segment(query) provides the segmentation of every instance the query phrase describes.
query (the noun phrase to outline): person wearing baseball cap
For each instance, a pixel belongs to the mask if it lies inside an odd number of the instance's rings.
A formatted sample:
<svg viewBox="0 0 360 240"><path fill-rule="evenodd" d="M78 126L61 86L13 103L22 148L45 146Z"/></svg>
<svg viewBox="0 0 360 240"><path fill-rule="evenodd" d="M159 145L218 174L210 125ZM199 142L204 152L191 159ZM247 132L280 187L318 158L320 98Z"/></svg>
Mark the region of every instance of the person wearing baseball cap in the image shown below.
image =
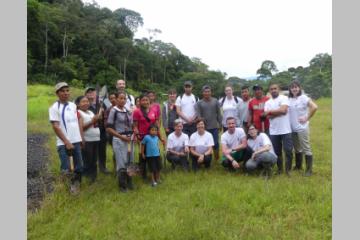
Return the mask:
<svg viewBox="0 0 360 240"><path fill-rule="evenodd" d="M81 150L82 138L82 134L79 119L77 113L77 108L75 104L69 101L70 93L69 85L65 82L60 82L55 85L55 92L59 99L49 108L49 120L56 135L57 150L59 155L61 174L65 176L70 176L70 191L73 195L79 193L80 189L81 176L83 170ZM73 159L73 162L70 161L70 155Z"/></svg>
<svg viewBox="0 0 360 240"><path fill-rule="evenodd" d="M264 117L263 115L265 102L269 100L269 96L264 96L263 91L263 89L261 85L256 84L252 87L254 94L254 98L249 102L248 107L249 113L248 111L248 116L247 123L249 128L250 125L254 125L259 131L264 132L269 135L269 119Z"/></svg>
<svg viewBox="0 0 360 240"><path fill-rule="evenodd" d="M98 156L98 164L100 172L104 173L105 174L110 174L110 171L107 169L106 164L106 151L107 137L104 119L105 119L105 115L106 107L104 103L101 103L99 111L96 106L97 98L97 94L96 89L94 86L90 85L85 88L85 95L88 99L90 104L89 110L93 112L95 115L99 114L100 116L97 122L96 126L99 127L100 131L100 138Z"/></svg>

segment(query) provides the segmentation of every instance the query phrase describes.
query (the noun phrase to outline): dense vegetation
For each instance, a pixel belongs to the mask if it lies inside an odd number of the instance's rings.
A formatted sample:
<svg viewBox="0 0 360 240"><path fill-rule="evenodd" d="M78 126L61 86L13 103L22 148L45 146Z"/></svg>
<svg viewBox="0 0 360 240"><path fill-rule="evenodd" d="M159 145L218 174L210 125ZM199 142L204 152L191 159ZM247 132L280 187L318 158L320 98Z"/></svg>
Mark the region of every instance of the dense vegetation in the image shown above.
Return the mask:
<svg viewBox="0 0 360 240"><path fill-rule="evenodd" d="M115 79L122 78L126 79L129 87L135 90L152 89L163 93L170 85L180 89L184 80L193 80L195 84L195 92L199 94L200 87L206 83L210 84L214 89L216 96L222 95L224 84L231 82L235 84L235 90L239 91L239 85L247 84L251 85L258 81L267 89L269 81L276 81L286 86L295 76L303 83L306 91L316 98L322 96L331 96L331 56L327 54L317 54L310 62L310 67L291 67L287 71L277 72L275 63L268 60L264 61L257 72L259 76L255 82L248 82L235 76L227 78L227 73L209 70L208 66L198 58L190 58L182 53L174 44L156 40L155 36L162 31L155 29L149 30L149 38L135 39L134 34L139 27L143 25L143 20L140 13L127 9L122 8L112 11L107 8L101 8L96 2L83 4L81 0L27 0L27 45L28 83L38 83L53 84L58 81L67 81L73 86L83 87L84 85L98 83L102 85L106 84L112 87Z"/></svg>

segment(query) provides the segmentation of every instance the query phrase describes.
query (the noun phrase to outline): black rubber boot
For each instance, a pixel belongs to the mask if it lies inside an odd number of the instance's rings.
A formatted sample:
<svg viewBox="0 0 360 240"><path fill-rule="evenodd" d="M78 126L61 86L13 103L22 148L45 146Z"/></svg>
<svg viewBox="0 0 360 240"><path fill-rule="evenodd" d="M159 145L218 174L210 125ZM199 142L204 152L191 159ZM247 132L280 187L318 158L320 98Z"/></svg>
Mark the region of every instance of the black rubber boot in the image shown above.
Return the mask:
<svg viewBox="0 0 360 240"><path fill-rule="evenodd" d="M295 153L295 168L294 166L293 170L302 170L302 166L303 156L301 152L299 153Z"/></svg>
<svg viewBox="0 0 360 240"><path fill-rule="evenodd" d="M122 192L127 192L127 176L126 169L120 169L118 172L118 178L119 190Z"/></svg>
<svg viewBox="0 0 360 240"><path fill-rule="evenodd" d="M132 181L132 177L130 176L126 173L127 183L127 187L129 190L133 190L134 188Z"/></svg>
<svg viewBox="0 0 360 240"><path fill-rule="evenodd" d="M313 160L313 156L311 155L305 155L306 165L306 169L305 176L307 177L312 175L312 170Z"/></svg>
<svg viewBox="0 0 360 240"><path fill-rule="evenodd" d="M279 175L283 173L283 163L282 158L278 156L277 162L277 166L278 168L277 172Z"/></svg>

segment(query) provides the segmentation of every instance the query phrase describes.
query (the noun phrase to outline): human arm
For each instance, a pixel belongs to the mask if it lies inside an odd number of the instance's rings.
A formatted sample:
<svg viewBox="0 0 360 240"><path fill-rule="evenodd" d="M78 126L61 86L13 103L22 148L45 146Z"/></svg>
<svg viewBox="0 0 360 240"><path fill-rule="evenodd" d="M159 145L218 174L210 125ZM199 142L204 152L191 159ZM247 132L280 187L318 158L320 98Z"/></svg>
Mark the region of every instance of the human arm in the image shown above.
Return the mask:
<svg viewBox="0 0 360 240"><path fill-rule="evenodd" d="M74 147L72 143L66 138L60 126L60 122L56 121L52 121L52 123L51 121L52 127L56 135L62 140L65 145L66 149L71 150L69 149L74 149Z"/></svg>
<svg viewBox="0 0 360 240"><path fill-rule="evenodd" d="M307 103L309 110L308 114L307 116L303 116L299 117L299 121L302 125L303 124L310 120L310 118L314 115L318 108L317 104L312 101L313 100L309 99L308 104Z"/></svg>
<svg viewBox="0 0 360 240"><path fill-rule="evenodd" d="M255 151L253 153L251 158L254 160L256 159L256 155L257 156L261 153L269 151L271 149L271 145L269 144L267 144L259 148Z"/></svg>

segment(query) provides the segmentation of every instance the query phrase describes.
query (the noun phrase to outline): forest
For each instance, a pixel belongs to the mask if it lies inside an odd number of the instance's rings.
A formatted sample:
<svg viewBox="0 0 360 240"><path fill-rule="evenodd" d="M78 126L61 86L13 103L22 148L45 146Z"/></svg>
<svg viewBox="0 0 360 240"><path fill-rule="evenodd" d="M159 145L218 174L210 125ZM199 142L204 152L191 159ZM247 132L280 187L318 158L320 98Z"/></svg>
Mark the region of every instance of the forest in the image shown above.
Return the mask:
<svg viewBox="0 0 360 240"><path fill-rule="evenodd" d="M239 94L241 86L248 85L261 84L266 91L270 82L278 82L284 90L293 79L299 80L308 94L315 99L322 97L331 97L332 75L332 56L327 53L319 53L309 60L309 66L293 66L284 71L278 71L276 64L271 60L265 59L256 71L257 79L248 80L233 76L228 76L226 72L212 70L199 58L186 56L172 43L167 43L157 39L157 35L161 34L161 29L148 29L149 36L139 39L134 37L136 30L145 24L141 14L129 9L122 8L112 11L107 8L100 7L95 1L91 3L84 3L80 0L27 0L27 72L29 84L39 83L52 85L60 81L65 81L73 86L81 88L90 84L107 85L110 89L114 87L115 80L121 78L127 80L127 86L137 91L148 90L154 90L159 93L166 93L170 85L182 92L182 85L185 80L192 80L194 84L194 92L199 95L201 86L208 83L213 89L213 95L218 96L223 95L224 86L228 83L234 84L235 93Z"/></svg>

